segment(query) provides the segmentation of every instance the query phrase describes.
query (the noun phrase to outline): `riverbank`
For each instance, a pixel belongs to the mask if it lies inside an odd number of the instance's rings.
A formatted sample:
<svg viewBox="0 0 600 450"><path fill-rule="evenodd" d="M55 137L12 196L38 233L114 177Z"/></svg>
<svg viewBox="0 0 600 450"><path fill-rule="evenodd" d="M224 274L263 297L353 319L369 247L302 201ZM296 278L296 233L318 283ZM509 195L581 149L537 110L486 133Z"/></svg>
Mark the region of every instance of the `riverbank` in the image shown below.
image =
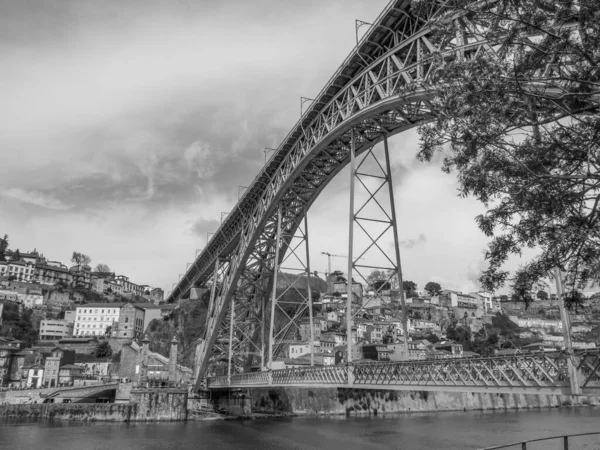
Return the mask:
<svg viewBox="0 0 600 450"><path fill-rule="evenodd" d="M278 418L321 416L371 416L408 413L427 413L461 411L500 411L549 409L565 407L600 406L600 397L523 394L504 394L445 392L375 390L336 388L310 389L306 388L252 388L232 396L227 391L215 392L212 401L219 411L228 411L224 414L195 407L193 401L188 403L186 392L174 390L137 390L133 392L129 403L57 403L0 405L0 419L16 419L125 422L244 420L254 420Z"/></svg>

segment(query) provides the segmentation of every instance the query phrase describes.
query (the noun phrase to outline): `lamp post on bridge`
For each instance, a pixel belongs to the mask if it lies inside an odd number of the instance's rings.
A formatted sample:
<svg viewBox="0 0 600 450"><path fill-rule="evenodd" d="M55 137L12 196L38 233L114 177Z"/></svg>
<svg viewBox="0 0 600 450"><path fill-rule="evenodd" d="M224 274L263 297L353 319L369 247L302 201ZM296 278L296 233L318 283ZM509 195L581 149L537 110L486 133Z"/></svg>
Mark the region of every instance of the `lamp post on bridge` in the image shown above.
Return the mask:
<svg viewBox="0 0 600 450"><path fill-rule="evenodd" d="M305 103L314 101L314 99L305 97L301 97L300 100L300 116L302 117L304 113L303 108Z"/></svg>
<svg viewBox="0 0 600 450"><path fill-rule="evenodd" d="M265 147L263 151L264 155L265 163L266 166L267 160L267 153L271 152L275 152L278 150L276 149Z"/></svg>
<svg viewBox="0 0 600 450"><path fill-rule="evenodd" d="M367 26L371 26L372 24L368 22L363 21L358 19L355 19L355 30L356 40L357 46L359 41L358 36L358 34L359 28L366 25Z"/></svg>

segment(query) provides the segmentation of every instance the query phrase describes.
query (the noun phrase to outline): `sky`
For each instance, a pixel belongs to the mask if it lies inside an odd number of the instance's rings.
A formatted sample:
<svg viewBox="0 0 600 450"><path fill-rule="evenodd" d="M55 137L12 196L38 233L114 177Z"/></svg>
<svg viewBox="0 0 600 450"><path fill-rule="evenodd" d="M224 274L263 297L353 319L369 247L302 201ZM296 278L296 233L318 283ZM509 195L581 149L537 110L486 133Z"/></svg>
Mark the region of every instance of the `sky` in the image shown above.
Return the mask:
<svg viewBox="0 0 600 450"><path fill-rule="evenodd" d="M162 287L167 292L219 224L222 213L230 210L237 200L238 186L249 185L264 163L263 147L277 147L300 116L300 97L315 97L355 44L354 19L373 21L388 0L305 0L296 2L277 0L127 0L99 2L90 0L0 0L0 99L0 234L9 234L10 248L26 251L37 249L49 259L68 264L73 250L91 255L92 265L103 263L137 283ZM456 178L441 172L439 159L431 165L415 161L419 140L416 130L391 137L390 144L404 275L422 288L427 281L437 281L444 287L469 292L478 288L476 280L482 267L486 241L473 220L484 208L472 199L458 198ZM323 273L328 265L322 251L347 255L348 173L345 169L326 189L310 210L312 269ZM346 260L333 258L333 269L345 270Z"/></svg>

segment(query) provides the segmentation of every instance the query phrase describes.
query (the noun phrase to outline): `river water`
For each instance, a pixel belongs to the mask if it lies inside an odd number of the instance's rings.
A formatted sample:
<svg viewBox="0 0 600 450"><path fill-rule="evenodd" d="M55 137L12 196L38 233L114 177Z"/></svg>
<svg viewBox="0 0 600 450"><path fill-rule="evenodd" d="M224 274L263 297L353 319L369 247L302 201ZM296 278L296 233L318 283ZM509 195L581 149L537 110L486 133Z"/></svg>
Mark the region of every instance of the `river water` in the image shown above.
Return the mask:
<svg viewBox="0 0 600 450"><path fill-rule="evenodd" d="M563 408L530 411L488 412L455 412L391 415L372 417L344 417L271 419L248 421L204 421L181 423L106 423L9 421L0 423L0 449L21 450L139 450L256 449L273 450L277 449L296 450L319 449L341 450L398 449L409 450L434 449L455 450L472 449L539 437L588 432L600 431L600 408ZM600 449L600 435L573 441L569 450ZM562 445L547 443L528 446L528 450L545 450L562 449Z"/></svg>

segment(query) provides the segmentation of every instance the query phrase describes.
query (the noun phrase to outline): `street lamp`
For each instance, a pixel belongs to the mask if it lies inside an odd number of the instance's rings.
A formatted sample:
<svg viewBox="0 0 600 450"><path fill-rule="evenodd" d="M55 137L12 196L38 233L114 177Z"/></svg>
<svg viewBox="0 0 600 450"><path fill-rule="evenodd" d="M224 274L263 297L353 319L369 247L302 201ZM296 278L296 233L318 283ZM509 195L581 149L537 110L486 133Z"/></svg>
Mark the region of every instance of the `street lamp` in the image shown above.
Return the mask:
<svg viewBox="0 0 600 450"><path fill-rule="evenodd" d="M355 19L355 29L356 39L357 45L359 41L358 36L358 34L359 28L366 25L369 26L373 24L357 19Z"/></svg>
<svg viewBox="0 0 600 450"><path fill-rule="evenodd" d="M300 106L301 118L303 114L303 107L306 102L310 102L314 101L314 99L305 97L301 97L300 100Z"/></svg>
<svg viewBox="0 0 600 450"><path fill-rule="evenodd" d="M238 200L240 199L241 195L244 190L248 189L248 186L238 186Z"/></svg>
<svg viewBox="0 0 600 450"><path fill-rule="evenodd" d="M267 153L272 151L275 152L278 150L276 149L265 147L263 151L264 153L265 163L266 165L267 159Z"/></svg>
<svg viewBox="0 0 600 450"><path fill-rule="evenodd" d="M223 221L224 216L226 216L230 213L228 212L221 212L221 224Z"/></svg>

